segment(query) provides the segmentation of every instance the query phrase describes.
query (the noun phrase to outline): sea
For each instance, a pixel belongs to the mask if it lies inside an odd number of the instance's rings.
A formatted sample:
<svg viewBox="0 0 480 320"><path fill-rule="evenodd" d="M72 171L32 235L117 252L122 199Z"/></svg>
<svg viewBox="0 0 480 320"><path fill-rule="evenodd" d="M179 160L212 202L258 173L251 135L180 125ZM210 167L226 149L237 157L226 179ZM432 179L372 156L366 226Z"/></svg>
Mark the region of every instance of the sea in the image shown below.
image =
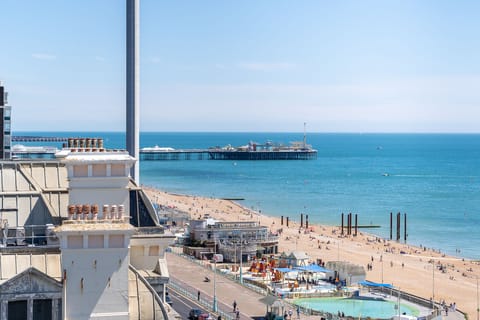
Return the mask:
<svg viewBox="0 0 480 320"><path fill-rule="evenodd" d="M308 215L310 224L340 225L342 213L357 215L359 225L375 225L380 227L361 230L386 239L390 238L390 213L394 214L393 237L396 238L396 215L401 214L401 243L405 242L405 215L407 219L406 232L407 238L406 243L435 249L447 254L480 261L480 134L424 134L308 133L306 142L319 152L316 160L249 161L195 160L140 161L140 184L175 193L220 198L241 198L237 201L242 205L270 216L283 216L299 223L301 214ZM288 145L291 141L303 141L303 133L231 132L142 132L140 136L140 147L152 147L156 145L178 149L193 148L208 148L214 146L241 146L253 141L261 144L267 141ZM125 148L125 134L120 132L15 132L13 136L103 137L107 148ZM54 145L46 142L35 145Z"/></svg>

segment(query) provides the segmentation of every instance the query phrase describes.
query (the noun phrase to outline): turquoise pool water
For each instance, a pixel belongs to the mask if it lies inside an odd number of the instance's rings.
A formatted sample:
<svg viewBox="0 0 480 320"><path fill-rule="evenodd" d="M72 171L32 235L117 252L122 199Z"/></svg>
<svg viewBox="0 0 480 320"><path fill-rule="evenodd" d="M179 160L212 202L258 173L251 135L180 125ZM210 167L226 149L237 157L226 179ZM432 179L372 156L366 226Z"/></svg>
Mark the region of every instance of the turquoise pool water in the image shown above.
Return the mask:
<svg viewBox="0 0 480 320"><path fill-rule="evenodd" d="M346 315L344 316L381 318L386 319L398 314L398 310L396 309L397 303L391 301L375 300L352 299L348 298L307 298L303 299L296 299L294 303L303 307L310 308L314 310L332 313L336 315L339 311L344 313ZM408 315L417 316L419 315L419 310L409 305L400 304L400 313L404 312Z"/></svg>

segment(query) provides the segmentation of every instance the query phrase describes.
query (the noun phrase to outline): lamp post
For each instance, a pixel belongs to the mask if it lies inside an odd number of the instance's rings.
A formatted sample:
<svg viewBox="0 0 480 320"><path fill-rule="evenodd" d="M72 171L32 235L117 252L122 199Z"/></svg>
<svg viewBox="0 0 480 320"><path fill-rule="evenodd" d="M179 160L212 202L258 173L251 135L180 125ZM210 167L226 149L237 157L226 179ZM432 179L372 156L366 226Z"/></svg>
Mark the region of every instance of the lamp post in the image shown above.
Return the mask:
<svg viewBox="0 0 480 320"><path fill-rule="evenodd" d="M381 266L381 280L382 284L384 283L384 279L383 264L384 266L383 262L383 258L381 258L381 263L382 261Z"/></svg>
<svg viewBox="0 0 480 320"><path fill-rule="evenodd" d="M434 278L435 263L436 262L432 261L432 310L434 309L435 299L435 276Z"/></svg>
<svg viewBox="0 0 480 320"><path fill-rule="evenodd" d="M240 283L243 284L243 277L242 273L243 265L243 235L241 232L240 237L241 235L240 246L240 272L239 270Z"/></svg>
<svg viewBox="0 0 480 320"><path fill-rule="evenodd" d="M398 319L401 319L401 316L400 305L401 307L400 300L401 302L400 298L401 300L400 295L401 295L400 286L398 289Z"/></svg>
<svg viewBox="0 0 480 320"><path fill-rule="evenodd" d="M213 311L216 312L217 312L217 305L216 288L216 265L217 261L216 250L216 237L214 237L214 272L213 291Z"/></svg>
<svg viewBox="0 0 480 320"><path fill-rule="evenodd" d="M477 275L477 320L480 320L480 311L479 300L480 302L479 297L479 280Z"/></svg>
<svg viewBox="0 0 480 320"><path fill-rule="evenodd" d="M237 242L235 239L234 246L234 260L235 270L237 267L237 252L236 248L237 246ZM235 282L236 280L236 270L234 274L235 276Z"/></svg>

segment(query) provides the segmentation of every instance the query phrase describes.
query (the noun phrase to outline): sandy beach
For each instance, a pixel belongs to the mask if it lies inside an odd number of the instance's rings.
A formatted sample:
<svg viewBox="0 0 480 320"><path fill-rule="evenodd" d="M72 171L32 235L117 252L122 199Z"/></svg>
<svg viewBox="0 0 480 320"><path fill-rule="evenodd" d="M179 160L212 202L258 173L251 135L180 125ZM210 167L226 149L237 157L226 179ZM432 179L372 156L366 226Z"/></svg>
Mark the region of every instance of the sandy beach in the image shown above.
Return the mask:
<svg viewBox="0 0 480 320"><path fill-rule="evenodd" d="M279 251L289 252L295 250L306 252L312 260L321 259L325 261L348 261L363 266L367 273L367 279L372 281L389 283L399 288L403 291L428 299L433 297L437 302L444 301L448 304L455 302L458 309L468 314L470 319L476 318L478 301L478 279L480 275L480 262L446 255L440 252L391 241L385 241L371 234L360 231L357 236L341 236L339 227L309 224L313 231L300 229L299 217L290 217L289 227L281 224L280 218L272 217L263 215L244 207L233 201L203 197L171 194L166 192L143 186L152 201L189 213L191 218L196 219L201 218L205 213L216 219L224 221L236 221L257 220L261 225L269 226L273 233L283 227L279 245ZM366 270L369 263L373 266L372 270Z"/></svg>

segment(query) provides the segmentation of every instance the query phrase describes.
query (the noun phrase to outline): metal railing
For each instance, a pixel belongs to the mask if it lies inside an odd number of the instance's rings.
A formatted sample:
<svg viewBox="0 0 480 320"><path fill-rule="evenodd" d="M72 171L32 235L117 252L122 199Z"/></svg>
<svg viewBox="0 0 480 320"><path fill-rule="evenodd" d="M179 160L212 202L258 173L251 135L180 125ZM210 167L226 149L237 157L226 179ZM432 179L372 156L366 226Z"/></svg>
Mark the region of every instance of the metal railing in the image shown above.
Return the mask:
<svg viewBox="0 0 480 320"><path fill-rule="evenodd" d="M150 292L152 295L153 300L159 305L163 318L163 319L168 320L169 318L166 310L160 297L157 292L153 289L146 279L140 275L136 269L133 266L129 265L129 270L133 272L135 275L137 281L140 280ZM153 312L154 319L151 320L156 320L156 313L157 312L153 311ZM141 310L139 310L139 315L141 314Z"/></svg>
<svg viewBox="0 0 480 320"><path fill-rule="evenodd" d="M223 318L221 319L231 320L235 319L230 312L226 311L231 308L217 301L217 311L213 312L214 309L213 298L207 295L203 294L199 294L199 291L182 281L171 276L170 277L169 282L167 286L172 290L193 301L200 305L206 309L210 310L218 316L219 315Z"/></svg>

